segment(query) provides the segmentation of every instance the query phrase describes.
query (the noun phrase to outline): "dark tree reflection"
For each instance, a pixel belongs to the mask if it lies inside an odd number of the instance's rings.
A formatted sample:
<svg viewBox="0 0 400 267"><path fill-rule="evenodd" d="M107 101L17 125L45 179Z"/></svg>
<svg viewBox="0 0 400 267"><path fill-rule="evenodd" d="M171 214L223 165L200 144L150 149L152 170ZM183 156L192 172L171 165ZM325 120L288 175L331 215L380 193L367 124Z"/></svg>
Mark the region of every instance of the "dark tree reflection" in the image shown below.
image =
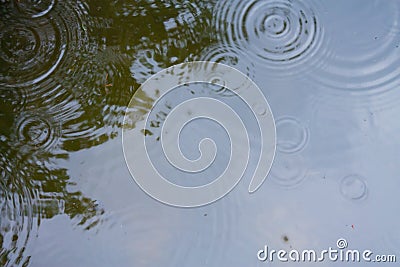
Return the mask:
<svg viewBox="0 0 400 267"><path fill-rule="evenodd" d="M50 219L59 214L65 214L80 227L89 230L98 225L104 212L96 200L86 197L72 181L68 171L60 162L68 161L70 153L100 145L119 135L126 106L134 91L142 82L160 69L178 63L190 60L214 39L210 23L212 16L210 5L204 1L54 1L4 1L0 2L0 207L0 266L29 265L29 256L25 252L26 245L44 219Z"/></svg>

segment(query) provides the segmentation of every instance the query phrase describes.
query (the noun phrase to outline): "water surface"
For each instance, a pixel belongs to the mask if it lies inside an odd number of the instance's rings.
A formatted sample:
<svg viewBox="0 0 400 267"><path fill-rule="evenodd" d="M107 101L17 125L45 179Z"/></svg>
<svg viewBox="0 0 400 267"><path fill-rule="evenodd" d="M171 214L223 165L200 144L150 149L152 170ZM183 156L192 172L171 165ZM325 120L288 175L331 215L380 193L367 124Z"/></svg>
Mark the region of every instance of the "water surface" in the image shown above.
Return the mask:
<svg viewBox="0 0 400 267"><path fill-rule="evenodd" d="M293 1L289 0L147 1L120 1L0 0L0 266L281 266L280 262L268 263L258 262L256 252L266 244L277 249L325 249L336 244L338 238L345 237L352 248L370 249L378 253L400 255L400 234L398 210L399 194L400 123L397 118L400 110L400 1ZM121 129L126 107L137 88L153 74L171 65L194 60L216 61L237 68L256 82L268 100L276 120L277 132L277 152L272 169L265 183L255 194L249 195L247 189L255 163L251 163L241 183L223 199L210 205L193 209L180 209L161 204L145 194L133 181L125 164L121 141ZM184 152L195 158L197 141L210 135L221 148L216 164L193 181L178 171L174 181L191 185L206 183L223 171L229 150L226 133L217 125L204 121L189 127L183 134ZM161 155L156 139L166 112L191 95L174 91L170 96L169 107L160 106L153 113L154 158ZM225 90L213 88L209 93L237 107L242 116L249 118L249 130L254 128L246 109ZM161 161L159 168L168 173L175 170ZM341 266L342 263L324 262L320 266Z"/></svg>

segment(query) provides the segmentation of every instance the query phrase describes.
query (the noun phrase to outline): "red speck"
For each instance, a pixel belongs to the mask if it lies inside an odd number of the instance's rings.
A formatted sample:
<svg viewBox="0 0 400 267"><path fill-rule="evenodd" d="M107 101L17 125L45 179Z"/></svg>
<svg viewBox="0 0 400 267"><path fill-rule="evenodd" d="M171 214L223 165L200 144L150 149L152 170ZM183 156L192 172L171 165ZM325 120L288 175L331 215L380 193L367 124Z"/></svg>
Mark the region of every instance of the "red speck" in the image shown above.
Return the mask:
<svg viewBox="0 0 400 267"><path fill-rule="evenodd" d="M354 229L354 225L352 223L351 227Z"/></svg>

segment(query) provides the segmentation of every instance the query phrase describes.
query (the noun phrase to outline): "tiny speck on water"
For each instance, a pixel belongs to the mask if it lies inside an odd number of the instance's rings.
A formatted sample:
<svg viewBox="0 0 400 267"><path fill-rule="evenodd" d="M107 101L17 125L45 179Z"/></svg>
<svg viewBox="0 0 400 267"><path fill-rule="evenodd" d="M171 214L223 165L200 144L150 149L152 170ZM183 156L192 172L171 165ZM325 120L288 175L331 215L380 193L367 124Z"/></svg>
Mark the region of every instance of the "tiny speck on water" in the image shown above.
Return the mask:
<svg viewBox="0 0 400 267"><path fill-rule="evenodd" d="M202 216L206 216L205 217L209 214L206 213Z"/></svg>
<svg viewBox="0 0 400 267"><path fill-rule="evenodd" d="M283 241L287 243L289 240L288 236L286 235L285 235L282 237Z"/></svg>

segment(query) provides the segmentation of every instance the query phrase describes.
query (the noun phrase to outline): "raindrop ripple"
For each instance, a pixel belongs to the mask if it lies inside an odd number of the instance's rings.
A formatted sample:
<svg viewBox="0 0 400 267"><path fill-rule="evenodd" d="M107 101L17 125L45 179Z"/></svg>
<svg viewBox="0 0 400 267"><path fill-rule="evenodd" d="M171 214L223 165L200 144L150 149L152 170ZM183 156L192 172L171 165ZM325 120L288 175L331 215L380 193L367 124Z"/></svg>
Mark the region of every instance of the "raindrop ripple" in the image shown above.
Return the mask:
<svg viewBox="0 0 400 267"><path fill-rule="evenodd" d="M274 0L275 1L265 1L254 0L250 1L221 1L216 7L216 26L219 32L223 33L222 42L233 47L238 47L250 55L255 62L260 63L264 66L275 68L279 66L285 67L292 66L296 62L310 57L310 53L318 46L320 31L317 18L314 13L313 8L306 3L298 2Z"/></svg>

